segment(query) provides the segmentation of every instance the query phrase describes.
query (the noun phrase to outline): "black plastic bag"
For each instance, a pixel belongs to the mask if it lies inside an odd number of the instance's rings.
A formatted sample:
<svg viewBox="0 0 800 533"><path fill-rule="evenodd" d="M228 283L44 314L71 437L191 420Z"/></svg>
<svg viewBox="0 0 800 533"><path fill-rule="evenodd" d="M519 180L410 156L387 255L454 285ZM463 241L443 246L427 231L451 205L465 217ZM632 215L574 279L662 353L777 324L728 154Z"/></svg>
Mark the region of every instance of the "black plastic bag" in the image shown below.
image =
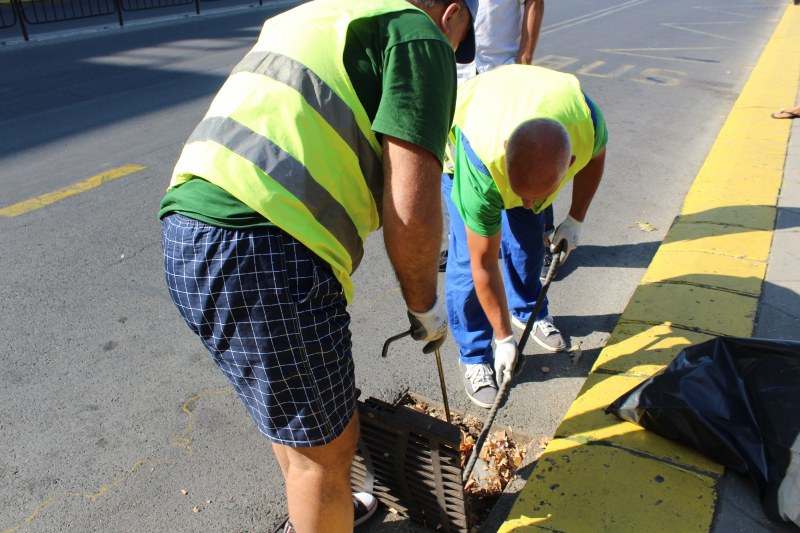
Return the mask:
<svg viewBox="0 0 800 533"><path fill-rule="evenodd" d="M800 526L800 341L787 341L745 338L721 337L684 349L667 367L616 400L606 411L665 437L688 445L727 467L748 475L759 489L766 514L771 518L789 520Z"/></svg>

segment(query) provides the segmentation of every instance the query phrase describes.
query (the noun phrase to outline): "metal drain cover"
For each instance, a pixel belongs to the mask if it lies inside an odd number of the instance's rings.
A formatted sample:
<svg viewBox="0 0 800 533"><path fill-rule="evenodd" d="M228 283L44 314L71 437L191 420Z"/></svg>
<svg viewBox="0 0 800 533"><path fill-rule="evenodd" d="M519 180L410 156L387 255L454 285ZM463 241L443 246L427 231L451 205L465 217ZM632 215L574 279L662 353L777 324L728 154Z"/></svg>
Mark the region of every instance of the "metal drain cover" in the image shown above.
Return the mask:
<svg viewBox="0 0 800 533"><path fill-rule="evenodd" d="M401 514L434 530L448 532L467 532L469 528L467 504L463 488L460 446L461 435L458 427L405 406L392 405L374 398L370 398L358 405L360 415L361 435L351 474L353 490L370 492L383 504L396 510Z"/></svg>

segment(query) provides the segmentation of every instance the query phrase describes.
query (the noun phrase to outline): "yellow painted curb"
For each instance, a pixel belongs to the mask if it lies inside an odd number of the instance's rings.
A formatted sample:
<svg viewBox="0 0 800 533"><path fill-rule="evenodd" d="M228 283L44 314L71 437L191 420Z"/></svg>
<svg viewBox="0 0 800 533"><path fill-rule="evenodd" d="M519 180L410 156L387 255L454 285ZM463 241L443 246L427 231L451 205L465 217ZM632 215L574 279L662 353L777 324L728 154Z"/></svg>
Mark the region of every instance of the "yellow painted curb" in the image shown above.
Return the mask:
<svg viewBox="0 0 800 533"><path fill-rule="evenodd" d="M767 262L743 257L723 255L702 250L685 249L679 242L676 246L662 245L641 283L649 283L677 281L689 284L710 286L756 297L760 294L762 281L765 277Z"/></svg>
<svg viewBox="0 0 800 533"><path fill-rule="evenodd" d="M696 251L719 255L730 258L734 258L765 262L768 258L773 230L753 230L723 223L710 223L702 222L684 223L683 219L679 219L672 227L661 245L665 247L665 252L686 251ZM774 206L771 211L771 222L774 226L775 211ZM713 196L708 194L707 200L712 202ZM741 209L740 205L730 209ZM728 275L735 275L735 272L729 272Z"/></svg>
<svg viewBox="0 0 800 533"><path fill-rule="evenodd" d="M654 283L645 285L640 285L634 293L623 314L621 319L654 324L669 322L683 329L714 335L741 336L750 336L758 303L756 297L723 291L718 288L677 283Z"/></svg>
<svg viewBox="0 0 800 533"><path fill-rule="evenodd" d="M548 530L575 533L603 531L706 532L711 528L716 498L716 486L723 468L692 450L604 413L607 405L665 366L684 348L720 335L751 336L774 231L777 200L783 176L790 122L771 119L770 113L795 102L800 76L800 38L800 10L789 4L688 193L679 216L670 229L581 390L521 491L500 533Z"/></svg>
<svg viewBox="0 0 800 533"><path fill-rule="evenodd" d="M771 232L776 214L775 205L753 205L747 206L711 205L712 199L704 200L699 196L686 199L678 223L707 222L720 224L749 229L763 229Z"/></svg>
<svg viewBox="0 0 800 533"><path fill-rule="evenodd" d="M679 328L669 322L654 325L628 321L624 319L619 321L607 343L595 362L592 372L622 374L635 377L645 378L664 368L683 348L711 339L712 335Z"/></svg>
<svg viewBox="0 0 800 533"><path fill-rule="evenodd" d="M499 529L500 533L519 533L545 530L575 533L594 533L601 531L636 532L640 531L669 533L704 532L709 530L715 501L714 491L715 477L637 455L625 450L603 445L581 445L565 439L553 439L540 459L534 472L538 492L522 491L514 507L515 512Z"/></svg>

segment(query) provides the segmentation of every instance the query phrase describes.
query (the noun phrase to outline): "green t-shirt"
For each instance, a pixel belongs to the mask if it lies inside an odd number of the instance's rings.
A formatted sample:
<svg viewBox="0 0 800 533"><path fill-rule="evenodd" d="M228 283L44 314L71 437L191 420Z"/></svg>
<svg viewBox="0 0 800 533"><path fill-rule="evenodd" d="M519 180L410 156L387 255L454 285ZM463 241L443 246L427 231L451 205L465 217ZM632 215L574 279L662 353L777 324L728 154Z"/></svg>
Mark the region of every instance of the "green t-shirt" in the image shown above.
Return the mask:
<svg viewBox="0 0 800 533"><path fill-rule="evenodd" d="M372 123L372 129L378 136L389 135L423 147L442 161L446 140L454 114L456 94L456 77L453 53L424 12L413 10L392 13L356 20L348 27L343 62L359 99ZM171 212L177 212L212 225L229 228L241 228L271 225L268 220L220 188L202 179L193 179L180 186L170 189L161 202L159 219Z"/></svg>
<svg viewBox="0 0 800 533"><path fill-rule="evenodd" d="M481 236L493 236L501 230L504 202L495 182L488 170L471 148L469 142L460 130L455 126L455 136L456 140L453 152L455 166L459 169L458 178L454 183L451 198L466 226L472 231ZM584 94L587 104L590 109L595 132L593 156L607 145L608 133L605 120L599 108Z"/></svg>

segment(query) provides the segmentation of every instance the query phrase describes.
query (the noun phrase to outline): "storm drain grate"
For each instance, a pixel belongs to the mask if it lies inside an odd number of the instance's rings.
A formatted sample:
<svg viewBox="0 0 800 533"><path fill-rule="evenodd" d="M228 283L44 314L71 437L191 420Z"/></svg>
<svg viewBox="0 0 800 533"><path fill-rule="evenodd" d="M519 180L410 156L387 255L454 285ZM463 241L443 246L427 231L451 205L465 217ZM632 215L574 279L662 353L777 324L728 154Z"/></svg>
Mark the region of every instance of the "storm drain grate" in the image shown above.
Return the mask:
<svg viewBox="0 0 800 533"><path fill-rule="evenodd" d="M359 404L361 435L351 475L351 482L355 490L371 492L383 504L396 510L401 514L432 529L447 532L468 532L468 511L462 481L461 455L459 450L461 437L459 427L404 406L392 405L374 398L370 398Z"/></svg>

